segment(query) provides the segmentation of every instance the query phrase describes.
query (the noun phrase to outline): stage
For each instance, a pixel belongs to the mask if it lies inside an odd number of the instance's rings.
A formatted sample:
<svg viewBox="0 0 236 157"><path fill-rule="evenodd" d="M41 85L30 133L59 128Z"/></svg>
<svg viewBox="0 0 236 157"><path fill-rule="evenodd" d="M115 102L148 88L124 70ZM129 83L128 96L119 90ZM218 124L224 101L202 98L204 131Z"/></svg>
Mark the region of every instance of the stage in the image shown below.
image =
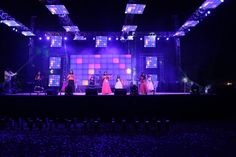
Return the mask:
<svg viewBox="0 0 236 157"><path fill-rule="evenodd" d="M139 119L168 118L176 120L179 119L185 120L194 119L200 120L221 119L236 119L236 114L234 109L235 103L235 95L195 95L187 93L158 93L155 95L144 95L132 96L128 95L124 96L107 95L89 96L84 96L84 93L74 93L74 96L64 96L62 93L61 96L46 96L44 92L38 95L36 93L17 93L19 94L0 96L1 103L0 108L0 115L4 116L19 117L19 116L30 117L77 117L80 119L87 117L100 118L109 121L114 117L118 119L124 118L129 119L133 119L137 116Z"/></svg>
<svg viewBox="0 0 236 157"><path fill-rule="evenodd" d="M33 92L31 93L18 93L10 94L6 94L4 95L21 96L47 96L49 95L45 92ZM163 95L188 95L191 93L189 92L157 92L153 94L146 94L149 95L156 95L154 96ZM73 93L73 96L86 96L86 93L84 92L77 92ZM98 96L113 96L116 94L114 93L109 94L105 95L101 94L103 93L98 93ZM65 94L65 92L59 92L55 95L62 96L66 95ZM128 95L130 95L130 93L125 94Z"/></svg>

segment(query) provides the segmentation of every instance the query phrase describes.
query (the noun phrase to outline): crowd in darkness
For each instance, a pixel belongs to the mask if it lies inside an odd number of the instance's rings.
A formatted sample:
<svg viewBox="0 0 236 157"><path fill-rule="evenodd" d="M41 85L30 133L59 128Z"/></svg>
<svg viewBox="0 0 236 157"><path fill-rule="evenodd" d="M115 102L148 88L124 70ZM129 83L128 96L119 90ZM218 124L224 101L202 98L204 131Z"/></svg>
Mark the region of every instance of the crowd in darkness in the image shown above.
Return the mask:
<svg viewBox="0 0 236 157"><path fill-rule="evenodd" d="M232 157L236 155L235 144L236 146L236 128L233 121L229 122L216 121L202 122L198 121L194 122L177 122L159 120L160 127L158 128L150 124L148 130L145 126L145 124L137 121L131 122L127 122L125 128L119 123L114 120L110 122L104 122L97 120L89 120L75 123L53 122L52 126L48 126L44 123L40 126L35 120L31 124L26 121L20 126L11 119L6 120L8 121L1 120L0 139L0 156L11 157L20 156L29 157L27 156L48 157L54 156L63 157L75 157L110 156L114 157L119 156L142 156L157 156L164 157L168 156L195 157L228 156ZM67 122L71 120L66 119Z"/></svg>

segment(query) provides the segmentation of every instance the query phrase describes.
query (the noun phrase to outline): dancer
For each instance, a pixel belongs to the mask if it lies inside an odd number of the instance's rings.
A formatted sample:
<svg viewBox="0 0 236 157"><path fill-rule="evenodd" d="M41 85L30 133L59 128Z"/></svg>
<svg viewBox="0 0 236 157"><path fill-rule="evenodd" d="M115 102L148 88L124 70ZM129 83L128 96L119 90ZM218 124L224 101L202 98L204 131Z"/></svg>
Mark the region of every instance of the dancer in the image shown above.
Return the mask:
<svg viewBox="0 0 236 157"><path fill-rule="evenodd" d="M147 95L147 90L146 77L144 73L142 73L140 77L140 94L143 95Z"/></svg>
<svg viewBox="0 0 236 157"><path fill-rule="evenodd" d="M89 83L89 87L94 87L95 85L95 79L93 74L90 78Z"/></svg>
<svg viewBox="0 0 236 157"><path fill-rule="evenodd" d="M4 90L8 93L11 93L12 91L12 77L16 75L17 75L17 73L13 73L8 67L4 72L4 79L3 86Z"/></svg>
<svg viewBox="0 0 236 157"><path fill-rule="evenodd" d="M67 87L69 91L72 91L72 93L75 92L75 79L74 75L73 70L70 70L70 72L67 77L68 83Z"/></svg>
<svg viewBox="0 0 236 157"><path fill-rule="evenodd" d="M110 76L108 76L107 72L104 72L103 79L102 90L102 94L111 94L112 92L109 84L109 80Z"/></svg>
<svg viewBox="0 0 236 157"><path fill-rule="evenodd" d="M119 74L116 79L115 89L123 89L123 85L121 81Z"/></svg>
<svg viewBox="0 0 236 157"><path fill-rule="evenodd" d="M155 92L154 87L154 83L153 83L151 75L148 75L147 84L148 93L151 94L153 94L154 96Z"/></svg>
<svg viewBox="0 0 236 157"><path fill-rule="evenodd" d="M42 92L44 90L42 82L42 76L40 71L39 70L35 76L34 81L34 86L35 84L34 88L34 92Z"/></svg>

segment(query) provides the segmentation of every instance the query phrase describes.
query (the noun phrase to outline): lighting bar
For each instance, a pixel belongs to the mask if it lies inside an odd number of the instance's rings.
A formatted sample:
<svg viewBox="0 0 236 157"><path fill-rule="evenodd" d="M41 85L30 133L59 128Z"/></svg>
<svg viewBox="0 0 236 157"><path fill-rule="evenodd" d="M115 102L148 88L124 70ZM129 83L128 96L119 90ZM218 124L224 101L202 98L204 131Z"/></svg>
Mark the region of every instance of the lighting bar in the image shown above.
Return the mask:
<svg viewBox="0 0 236 157"><path fill-rule="evenodd" d="M184 25L182 26L185 27L195 27L199 22L200 21L191 20L190 21L186 21Z"/></svg>
<svg viewBox="0 0 236 157"><path fill-rule="evenodd" d="M30 31L22 31L21 33L25 36L35 36L35 34Z"/></svg>
<svg viewBox="0 0 236 157"><path fill-rule="evenodd" d="M1 23L3 23L10 27L17 27L22 25L18 24L15 20L2 20Z"/></svg>
<svg viewBox="0 0 236 157"><path fill-rule="evenodd" d="M66 31L67 32L79 32L80 31L78 27L76 26L63 26L63 27Z"/></svg>
<svg viewBox="0 0 236 157"><path fill-rule="evenodd" d="M127 4L126 7L125 14L143 14L143 12L146 6L145 4Z"/></svg>
<svg viewBox="0 0 236 157"><path fill-rule="evenodd" d="M137 27L137 25L124 25L122 28L122 32L125 32L136 31Z"/></svg>
<svg viewBox="0 0 236 157"><path fill-rule="evenodd" d="M59 15L62 14L69 14L69 13L64 5L46 5L46 6L50 12L54 15L55 14Z"/></svg>
<svg viewBox="0 0 236 157"><path fill-rule="evenodd" d="M86 37L78 35L75 35L73 40L86 40Z"/></svg>
<svg viewBox="0 0 236 157"><path fill-rule="evenodd" d="M210 9L214 9L220 5L220 4L224 2L223 0L206 0L200 7L200 9L204 9L205 10Z"/></svg>
<svg viewBox="0 0 236 157"><path fill-rule="evenodd" d="M183 31L179 31L175 33L174 36L185 36L185 32Z"/></svg>

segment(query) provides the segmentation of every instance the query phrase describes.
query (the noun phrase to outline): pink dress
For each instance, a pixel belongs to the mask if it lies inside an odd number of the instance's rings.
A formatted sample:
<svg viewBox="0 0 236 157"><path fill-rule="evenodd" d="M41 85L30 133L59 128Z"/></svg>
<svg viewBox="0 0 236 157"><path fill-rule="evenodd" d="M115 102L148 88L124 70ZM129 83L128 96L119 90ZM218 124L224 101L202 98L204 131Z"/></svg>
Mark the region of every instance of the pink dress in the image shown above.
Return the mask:
<svg viewBox="0 0 236 157"><path fill-rule="evenodd" d="M147 89L148 91L146 81L145 77L141 77L140 91L140 94L143 95L147 95Z"/></svg>
<svg viewBox="0 0 236 157"><path fill-rule="evenodd" d="M111 89L109 84L108 77L105 77L103 81L102 88L102 94L108 94L112 93Z"/></svg>

